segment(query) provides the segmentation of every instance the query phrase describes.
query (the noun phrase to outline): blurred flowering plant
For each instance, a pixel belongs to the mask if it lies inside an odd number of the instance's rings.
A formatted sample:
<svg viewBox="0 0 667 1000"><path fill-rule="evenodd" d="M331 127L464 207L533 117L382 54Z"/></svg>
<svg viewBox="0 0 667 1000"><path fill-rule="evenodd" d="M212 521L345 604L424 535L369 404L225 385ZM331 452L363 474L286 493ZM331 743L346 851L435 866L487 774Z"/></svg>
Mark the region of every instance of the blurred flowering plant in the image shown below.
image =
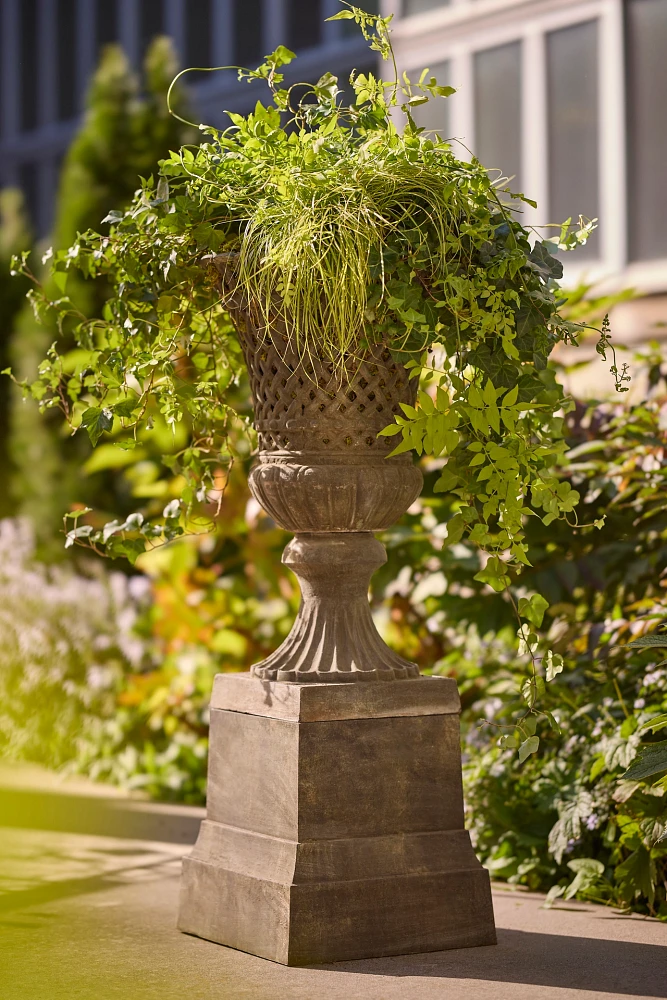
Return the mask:
<svg viewBox="0 0 667 1000"><path fill-rule="evenodd" d="M67 565L46 566L35 560L32 532L27 521L0 520L0 753L10 758L24 758L59 765L76 753L88 723L114 711L117 688L126 672L142 668L148 661L148 645L135 633L135 625L145 605L147 581L139 577L128 579L123 573L108 573L92 563L79 573Z"/></svg>

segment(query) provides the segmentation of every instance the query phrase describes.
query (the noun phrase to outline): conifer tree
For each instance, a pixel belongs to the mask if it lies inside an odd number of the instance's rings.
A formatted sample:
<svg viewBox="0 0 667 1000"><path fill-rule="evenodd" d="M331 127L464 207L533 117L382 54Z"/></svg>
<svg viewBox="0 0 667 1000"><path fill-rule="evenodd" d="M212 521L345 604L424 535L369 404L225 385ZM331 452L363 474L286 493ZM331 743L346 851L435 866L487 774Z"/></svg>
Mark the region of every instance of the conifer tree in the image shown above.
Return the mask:
<svg viewBox="0 0 667 1000"><path fill-rule="evenodd" d="M9 343L16 315L22 306L27 287L25 281L11 276L10 269L12 256L29 249L32 239L23 194L19 189L7 188L0 191L0 372L9 366ZM11 384L7 378L0 378L0 482L7 484L9 476L9 468L7 448L11 391ZM10 512L8 492L0 489L0 516L5 516Z"/></svg>
<svg viewBox="0 0 667 1000"><path fill-rule="evenodd" d="M85 117L64 160L57 199L51 244L56 250L71 245L77 234L93 226L97 228L110 209L122 209L139 185L139 177L153 173L159 160L185 141L183 126L167 112L166 93L177 70L176 56L170 38L155 38L147 52L144 67L145 89L143 93L123 51L116 45L107 46L90 86ZM16 511L32 519L40 542L54 553L62 548L57 536L62 525L61 517L74 498L94 501L95 492L105 485L93 479L82 488L81 468L90 450L82 434L70 439L58 416L41 416L32 400L22 401L16 392L12 406L9 448L12 464L11 491ZM38 361L57 336L57 329L38 324L27 302L18 316L10 349L11 366L18 379L34 378ZM91 314L100 307L99 298L105 291L94 283L73 280L68 283L67 293L84 313Z"/></svg>

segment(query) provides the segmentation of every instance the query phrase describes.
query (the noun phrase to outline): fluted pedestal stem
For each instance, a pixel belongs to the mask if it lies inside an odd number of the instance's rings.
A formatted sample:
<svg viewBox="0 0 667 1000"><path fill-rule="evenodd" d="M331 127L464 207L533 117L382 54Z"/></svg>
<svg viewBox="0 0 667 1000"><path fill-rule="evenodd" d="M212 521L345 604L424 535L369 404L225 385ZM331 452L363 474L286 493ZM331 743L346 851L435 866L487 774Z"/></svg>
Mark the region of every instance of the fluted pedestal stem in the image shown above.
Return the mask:
<svg viewBox="0 0 667 1000"><path fill-rule="evenodd" d="M355 532L300 533L286 547L282 560L299 578L302 596L300 609L291 632L281 646L267 659L253 666L252 673L262 679L298 682L329 682L401 679L418 676L418 668L390 649L379 635L373 622L368 601L368 589L372 573L387 560L384 547L369 531Z"/></svg>

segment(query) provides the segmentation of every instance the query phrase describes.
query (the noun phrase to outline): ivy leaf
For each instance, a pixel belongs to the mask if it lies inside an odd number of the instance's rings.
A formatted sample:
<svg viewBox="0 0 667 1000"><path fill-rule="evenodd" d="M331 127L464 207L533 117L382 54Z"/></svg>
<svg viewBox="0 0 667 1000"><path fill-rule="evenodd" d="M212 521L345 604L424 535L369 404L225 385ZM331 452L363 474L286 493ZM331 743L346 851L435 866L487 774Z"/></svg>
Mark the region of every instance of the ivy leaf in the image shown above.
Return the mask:
<svg viewBox="0 0 667 1000"><path fill-rule="evenodd" d="M560 735L562 731L554 715L549 711L545 710L544 713L549 721L550 727L556 734Z"/></svg>
<svg viewBox="0 0 667 1000"><path fill-rule="evenodd" d="M111 409L95 407L90 407L82 414L81 426L86 428L91 442L94 448L96 446L103 432L111 430L113 423L113 414Z"/></svg>
<svg viewBox="0 0 667 1000"><path fill-rule="evenodd" d="M468 352L465 358L466 363L474 366L484 373L491 381L496 388L513 388L517 383L520 372L519 366L509 358L501 347L493 350L485 342Z"/></svg>
<svg viewBox="0 0 667 1000"><path fill-rule="evenodd" d="M543 694L545 689L545 680L539 675L532 675L524 680L521 686L521 694L530 709L534 707L539 695Z"/></svg>
<svg viewBox="0 0 667 1000"><path fill-rule="evenodd" d="M179 499L174 499L168 504L166 506L163 511L163 516L167 519L179 518L181 505Z"/></svg>
<svg viewBox="0 0 667 1000"><path fill-rule="evenodd" d="M65 293L68 276L68 272L60 270L52 270L52 276L53 280L59 291L63 294Z"/></svg>
<svg viewBox="0 0 667 1000"><path fill-rule="evenodd" d="M71 548L77 540L90 537L93 531L93 525L82 525L73 529L67 533L65 541L65 548Z"/></svg>
<svg viewBox="0 0 667 1000"><path fill-rule="evenodd" d="M64 518L67 519L75 519L75 520L84 515L91 512L93 508L87 507L79 508L72 511L65 513Z"/></svg>
<svg viewBox="0 0 667 1000"><path fill-rule="evenodd" d="M461 514L457 512L447 523L447 530L446 545L452 545L461 540L465 527L465 522Z"/></svg>
<svg viewBox="0 0 667 1000"><path fill-rule="evenodd" d="M535 735L537 727L537 719L535 715L529 715L523 719L519 725L519 729L524 733L526 737Z"/></svg>
<svg viewBox="0 0 667 1000"><path fill-rule="evenodd" d="M113 553L115 556L120 555L125 556L133 566L136 562L137 558L146 551L146 544L143 539L138 539L134 540L128 539L124 539L114 544Z"/></svg>
<svg viewBox="0 0 667 1000"><path fill-rule="evenodd" d="M549 279L561 279L563 275L563 264L551 255L545 242L537 242L528 257L529 266L541 276L545 281Z"/></svg>
<svg viewBox="0 0 667 1000"><path fill-rule="evenodd" d="M127 418L131 417L137 407L139 400L137 396L130 396L113 405L112 409L114 414L120 417Z"/></svg>
<svg viewBox="0 0 667 1000"><path fill-rule="evenodd" d="M102 530L102 541L105 545L112 536L116 534L122 530L122 523L118 520L113 520L106 523Z"/></svg>
<svg viewBox="0 0 667 1000"><path fill-rule="evenodd" d="M545 612L549 606L549 602L539 594L535 594L528 598L520 598L518 609L520 615L525 618L538 628L542 625Z"/></svg>
<svg viewBox="0 0 667 1000"><path fill-rule="evenodd" d="M505 734L500 737L498 741L498 745L503 749L507 748L514 749L518 748L519 744L519 741L515 735L511 734Z"/></svg>
<svg viewBox="0 0 667 1000"><path fill-rule="evenodd" d="M546 671L546 678L547 682L552 681L557 675L563 671L563 658L559 654L555 654L550 650L548 650L544 658L544 663Z"/></svg>
<svg viewBox="0 0 667 1000"><path fill-rule="evenodd" d="M439 478L434 485L434 492L449 492L457 487L460 481L459 476L450 471L445 467Z"/></svg>
<svg viewBox="0 0 667 1000"><path fill-rule="evenodd" d="M486 567L474 576L474 580L488 584L495 592L501 592L506 589L510 582L510 578L506 571L505 564L497 557L493 557L488 560Z"/></svg>
<svg viewBox="0 0 667 1000"><path fill-rule="evenodd" d="M519 762L522 763L532 754L538 751L540 741L538 736L531 736L523 742L519 748Z"/></svg>

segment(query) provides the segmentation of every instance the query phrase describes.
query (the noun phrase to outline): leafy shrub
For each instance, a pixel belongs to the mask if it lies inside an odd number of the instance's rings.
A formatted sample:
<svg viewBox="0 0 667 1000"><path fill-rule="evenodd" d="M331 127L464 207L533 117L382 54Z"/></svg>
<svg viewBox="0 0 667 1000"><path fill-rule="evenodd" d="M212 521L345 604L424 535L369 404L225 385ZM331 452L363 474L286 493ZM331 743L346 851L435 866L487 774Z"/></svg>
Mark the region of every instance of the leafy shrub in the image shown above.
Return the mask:
<svg viewBox="0 0 667 1000"><path fill-rule="evenodd" d="M298 602L298 588L279 561L287 536L257 511L248 494L245 477L235 475L225 494L225 517L215 537L194 536L153 552L142 561L143 576L109 572L97 561L84 564L78 572L67 564L48 567L34 559L34 544L27 522L0 521L0 754L10 758L36 761L52 767L66 766L159 798L198 803L205 799L209 705L213 676L223 670L244 669L277 647L290 629Z"/></svg>
<svg viewBox="0 0 667 1000"><path fill-rule="evenodd" d="M235 475L226 490L224 512L215 536L206 535L179 540L138 560L151 581L152 601L137 625L150 644L153 659L144 670L126 672L117 690L115 711L90 730L90 738L78 755L77 766L93 777L143 790L155 797L200 804L205 801L210 696L214 675L222 670L242 670L268 655L287 636L298 607L298 586L279 561L288 536L276 528L249 497L245 476Z"/></svg>
<svg viewBox="0 0 667 1000"><path fill-rule="evenodd" d="M578 407L568 420L569 451L560 472L582 496L581 521L590 524L606 514L602 529L548 527L531 518L525 529L531 566L511 589L516 600L532 591L548 599L545 634L535 652L540 689L539 710L550 715L553 723L541 740L541 752L518 764L515 750L518 721L522 724L521 741L531 737L526 725L526 650L520 655L516 619L508 596L482 592L475 578L478 560L472 548L459 543L432 554L446 517L447 500L424 494L409 531L405 525L393 534L392 563L384 570L391 601L389 621L394 640L427 658L437 657L436 670L457 676L464 704L466 801L477 852L496 877L557 894L575 895L666 917L665 884L667 873L667 755L652 723L667 711L667 638L658 626L667 619L667 398L661 388L661 369L655 359L648 376L655 389L646 401L629 407L607 404ZM563 659L552 666L552 681L539 654L546 646ZM402 593L395 590L403 573Z"/></svg>
<svg viewBox="0 0 667 1000"><path fill-rule="evenodd" d="M642 635L662 636L658 624L667 618L667 467L664 455L667 401L660 389L660 367L650 369L658 390L636 406L578 406L568 421L570 450L560 471L582 495L586 523L607 512L604 528L544 529L536 518L526 528L532 566L513 589L515 600L536 591L549 598L545 642L563 658L563 669L545 686L540 708L551 713L557 728L542 737L540 752L519 763L513 748L498 746L498 734L511 734L527 707L521 693L527 654L520 654L511 602L476 579L480 558L470 543L447 544L446 529L453 499L431 490L438 469L428 472L425 492L400 525L385 534L390 561L376 576L374 610L378 624L391 644L423 666L457 677L464 707L464 770L468 819L479 855L495 877L540 890L556 890L664 917L667 803L661 771L642 779L622 775L662 740L645 726L667 711L667 672L660 646L630 647ZM152 602L142 606L132 601L123 626L143 653L115 658L118 642L107 647L105 665L113 663L113 682L100 693L85 691L86 663L99 662L93 636L99 627L106 636L111 618L101 597L109 588L97 578L76 577L75 623L64 630L75 653L72 667L53 673L55 637L33 670L34 657L7 656L7 630L2 662L14 664L11 676L2 673L3 734L8 732L6 691L23 692L9 726L11 751L57 764L76 752L76 766L94 776L144 789L155 797L202 803L205 792L208 703L213 675L220 669L245 669L276 646L288 630L298 602L294 580L279 566L278 555L287 538L250 501L241 472L229 486L216 538L183 539L139 561L151 580ZM27 541L19 560L16 534L6 538L5 579L2 601L16 634L29 636L30 621L57 620L63 630L63 586L52 584L61 572L31 566ZM47 705L47 725L30 718L27 735L19 733L29 706ZM57 611L46 615L36 596L43 586ZM85 621L91 607L99 609L99 620ZM48 741L55 718L61 735Z"/></svg>

